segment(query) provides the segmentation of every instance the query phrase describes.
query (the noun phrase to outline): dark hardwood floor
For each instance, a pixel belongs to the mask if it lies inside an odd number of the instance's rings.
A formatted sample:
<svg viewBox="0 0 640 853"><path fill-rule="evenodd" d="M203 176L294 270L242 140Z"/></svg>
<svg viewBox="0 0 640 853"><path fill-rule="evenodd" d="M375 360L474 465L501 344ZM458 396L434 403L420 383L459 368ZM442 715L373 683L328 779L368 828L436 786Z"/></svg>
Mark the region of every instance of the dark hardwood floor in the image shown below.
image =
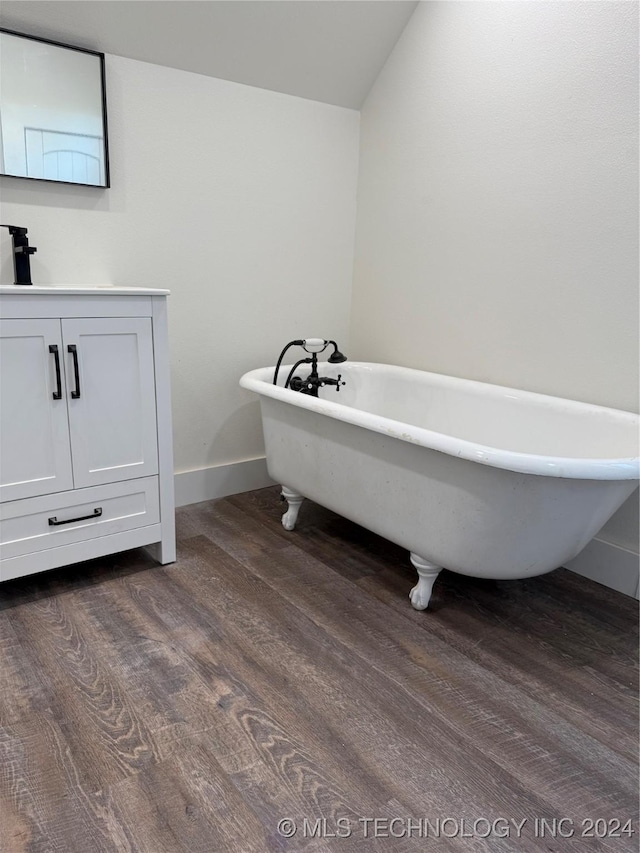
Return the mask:
<svg viewBox="0 0 640 853"><path fill-rule="evenodd" d="M0 849L8 853L205 852L470 850L487 851L637 851L638 641L637 602L564 570L527 581L482 581L442 572L428 612L414 612L407 597L415 576L405 551L306 501L296 531L287 534L279 522L283 508L275 488L182 508L178 513L179 561L160 567L139 550L3 584L0 588ZM277 824L288 817L298 829L290 839Z"/></svg>

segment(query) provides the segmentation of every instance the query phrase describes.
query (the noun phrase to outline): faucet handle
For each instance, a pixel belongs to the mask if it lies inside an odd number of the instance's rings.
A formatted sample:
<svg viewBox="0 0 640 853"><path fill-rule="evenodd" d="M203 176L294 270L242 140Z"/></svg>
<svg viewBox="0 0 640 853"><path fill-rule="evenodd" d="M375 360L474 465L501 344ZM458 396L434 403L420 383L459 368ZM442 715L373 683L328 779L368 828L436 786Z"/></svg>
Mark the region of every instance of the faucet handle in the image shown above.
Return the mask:
<svg viewBox="0 0 640 853"><path fill-rule="evenodd" d="M326 384L331 385L336 385L336 391L339 392L341 384L343 387L346 383L341 381L342 374L338 374L337 379L329 378L322 378L321 383L321 387Z"/></svg>
<svg viewBox="0 0 640 853"><path fill-rule="evenodd" d="M0 224L0 227L6 227L11 235L23 236L27 234L28 229L25 227L17 226L6 224Z"/></svg>

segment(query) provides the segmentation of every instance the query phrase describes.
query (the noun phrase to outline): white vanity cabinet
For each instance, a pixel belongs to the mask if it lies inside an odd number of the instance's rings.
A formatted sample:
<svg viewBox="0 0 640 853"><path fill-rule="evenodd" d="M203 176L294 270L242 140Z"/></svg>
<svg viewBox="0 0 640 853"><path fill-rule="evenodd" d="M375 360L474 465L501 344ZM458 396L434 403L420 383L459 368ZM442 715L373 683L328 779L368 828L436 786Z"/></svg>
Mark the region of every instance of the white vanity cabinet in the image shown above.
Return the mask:
<svg viewBox="0 0 640 853"><path fill-rule="evenodd" d="M0 581L139 546L150 546L153 554L162 564L174 561L175 552L172 444L166 311L167 291L131 288L13 287L0 287Z"/></svg>

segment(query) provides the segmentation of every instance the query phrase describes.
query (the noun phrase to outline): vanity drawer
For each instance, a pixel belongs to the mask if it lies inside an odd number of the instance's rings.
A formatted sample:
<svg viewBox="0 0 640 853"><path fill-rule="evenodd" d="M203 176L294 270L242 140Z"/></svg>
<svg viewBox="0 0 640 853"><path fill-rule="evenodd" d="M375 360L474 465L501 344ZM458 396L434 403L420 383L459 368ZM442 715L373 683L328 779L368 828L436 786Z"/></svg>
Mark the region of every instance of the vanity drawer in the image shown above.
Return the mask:
<svg viewBox="0 0 640 853"><path fill-rule="evenodd" d="M144 478L9 502L0 505L0 558L7 559L43 550L71 544L154 524L159 523L159 499L158 476Z"/></svg>

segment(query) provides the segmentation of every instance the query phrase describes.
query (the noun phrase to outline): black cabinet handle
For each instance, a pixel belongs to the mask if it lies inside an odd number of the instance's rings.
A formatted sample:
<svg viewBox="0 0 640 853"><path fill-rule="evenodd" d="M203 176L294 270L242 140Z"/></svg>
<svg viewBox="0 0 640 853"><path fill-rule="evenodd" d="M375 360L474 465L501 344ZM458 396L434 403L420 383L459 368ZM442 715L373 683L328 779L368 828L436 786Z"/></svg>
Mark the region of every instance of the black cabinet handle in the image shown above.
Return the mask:
<svg viewBox="0 0 640 853"><path fill-rule="evenodd" d="M69 353L71 353L73 357L74 372L75 390L71 390L71 396L73 399L77 399L81 397L80 387L79 369L77 347L76 345L69 344L67 348Z"/></svg>
<svg viewBox="0 0 640 853"><path fill-rule="evenodd" d="M54 355L55 367L57 390L52 394L53 400L60 400L62 397L61 372L59 350L57 345L49 345L49 352Z"/></svg>
<svg viewBox="0 0 640 853"><path fill-rule="evenodd" d="M102 508L99 507L94 509L93 513L85 516L64 520L58 521L56 517L50 517L48 520L48 524L51 526L57 526L67 524L99 517L102 515Z"/></svg>

